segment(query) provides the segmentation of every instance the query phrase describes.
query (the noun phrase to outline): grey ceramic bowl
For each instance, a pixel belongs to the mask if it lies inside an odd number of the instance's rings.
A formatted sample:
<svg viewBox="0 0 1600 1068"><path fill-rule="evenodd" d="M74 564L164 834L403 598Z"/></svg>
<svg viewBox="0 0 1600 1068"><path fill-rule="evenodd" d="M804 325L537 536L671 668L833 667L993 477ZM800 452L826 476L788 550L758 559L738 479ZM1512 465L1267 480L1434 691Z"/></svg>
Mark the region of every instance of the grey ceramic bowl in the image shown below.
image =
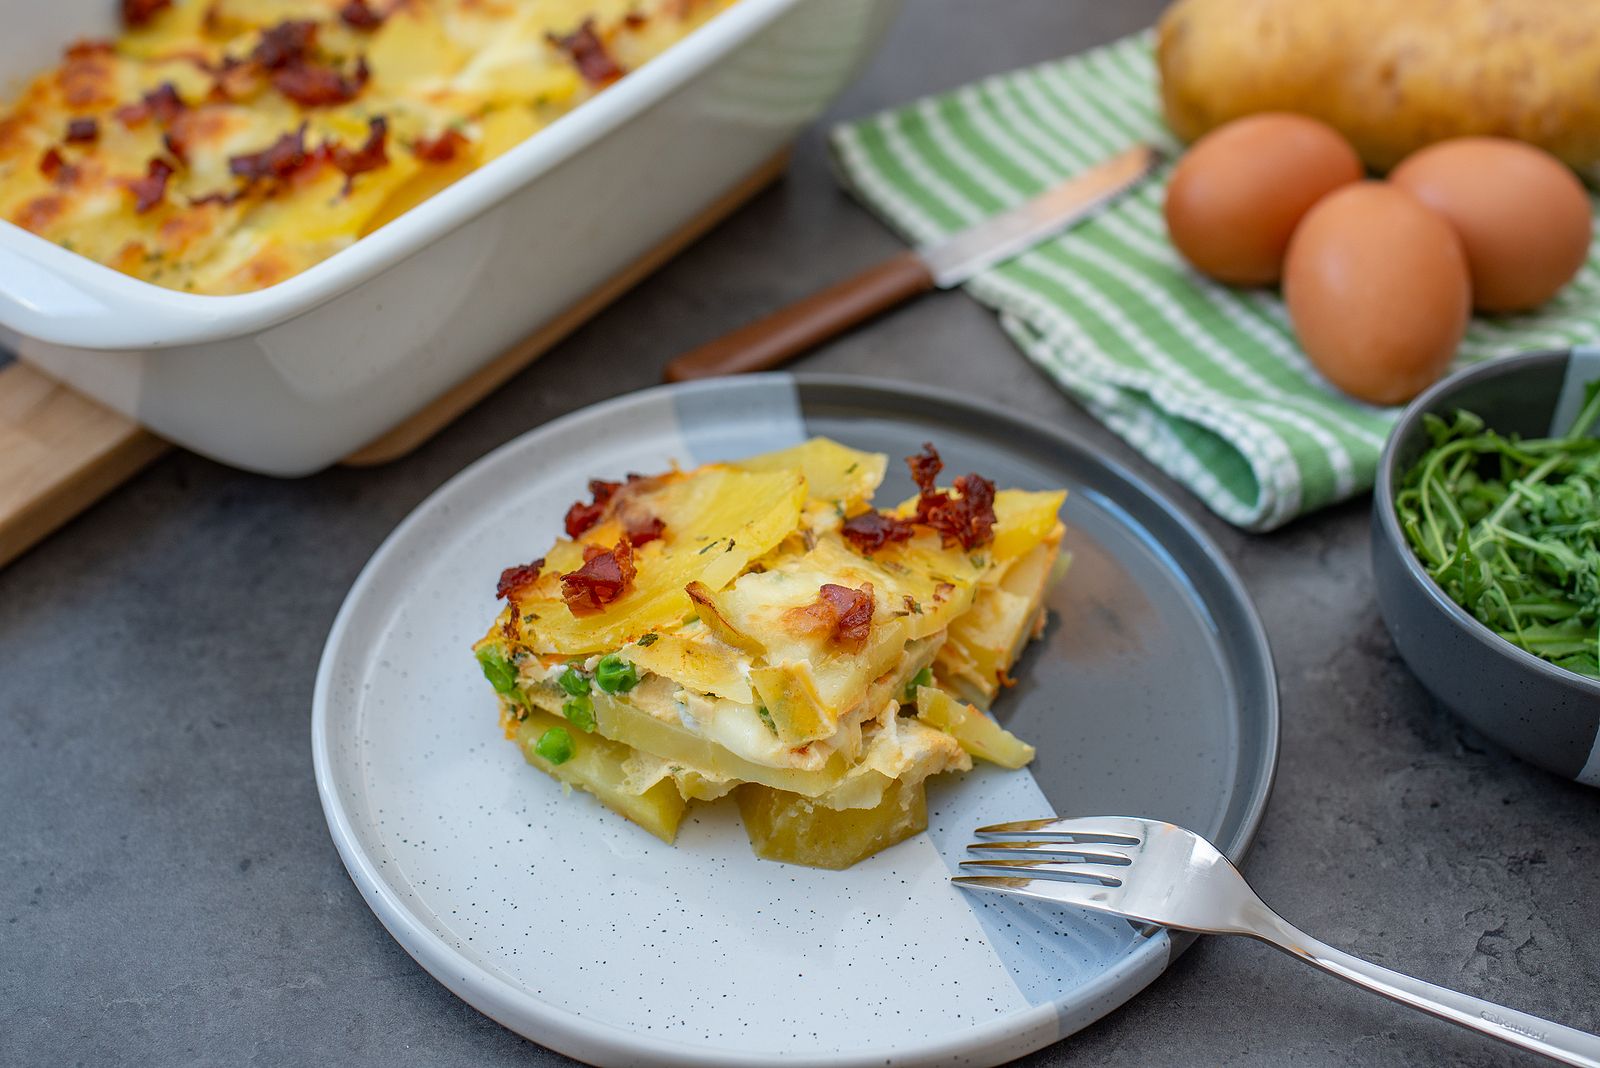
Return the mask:
<svg viewBox="0 0 1600 1068"><path fill-rule="evenodd" d="M1406 541L1393 504L1397 485L1429 444L1422 421L1426 412L1447 416L1460 408L1478 413L1490 428L1530 437L1547 436L1567 376L1569 352L1534 352L1500 359L1464 370L1436 384L1410 404L1390 435L1379 465L1372 515L1372 555L1380 611L1394 643L1411 670L1436 699L1473 726L1514 753L1557 774L1600 786L1600 683L1547 662L1505 641L1452 601L1426 573Z"/></svg>

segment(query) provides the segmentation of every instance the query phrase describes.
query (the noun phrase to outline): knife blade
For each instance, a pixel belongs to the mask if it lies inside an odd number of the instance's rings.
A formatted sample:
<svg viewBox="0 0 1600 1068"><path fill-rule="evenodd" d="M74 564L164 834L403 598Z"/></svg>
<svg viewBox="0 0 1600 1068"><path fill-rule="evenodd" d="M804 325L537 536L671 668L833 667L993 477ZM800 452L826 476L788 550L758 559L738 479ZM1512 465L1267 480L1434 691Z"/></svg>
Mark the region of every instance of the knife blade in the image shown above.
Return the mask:
<svg viewBox="0 0 1600 1068"><path fill-rule="evenodd" d="M1159 151L1143 143L1088 168L1024 202L988 218L937 243L903 253L670 361L665 368L665 380L677 381L771 369L908 299L934 289L956 287L986 268L1012 258L1093 215L1144 178L1161 160Z"/></svg>

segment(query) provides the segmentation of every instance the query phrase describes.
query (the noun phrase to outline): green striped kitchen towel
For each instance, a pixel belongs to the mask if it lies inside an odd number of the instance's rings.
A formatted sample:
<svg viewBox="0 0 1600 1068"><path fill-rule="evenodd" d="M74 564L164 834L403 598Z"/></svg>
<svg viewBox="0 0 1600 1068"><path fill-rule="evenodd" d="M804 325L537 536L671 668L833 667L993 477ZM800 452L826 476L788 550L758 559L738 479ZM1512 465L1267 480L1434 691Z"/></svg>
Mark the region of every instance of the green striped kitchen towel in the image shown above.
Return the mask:
<svg viewBox="0 0 1600 1068"><path fill-rule="evenodd" d="M1210 282L1186 268L1166 239L1160 206L1170 165L1096 218L967 283L967 292L999 312L1003 326L1032 360L1089 410L1228 521L1250 530L1269 531L1300 515L1371 489L1382 441L1399 411L1355 403L1322 381L1295 344L1282 301L1275 292L1234 290ZM854 192L911 242L926 243L971 224L1141 140L1176 150L1159 114L1151 34L1146 33L1064 60L1005 75L839 127L831 138L839 168ZM1600 341L1600 263L1594 253L1577 281L1537 314L1474 320L1462 348L1463 362L1513 351Z"/></svg>

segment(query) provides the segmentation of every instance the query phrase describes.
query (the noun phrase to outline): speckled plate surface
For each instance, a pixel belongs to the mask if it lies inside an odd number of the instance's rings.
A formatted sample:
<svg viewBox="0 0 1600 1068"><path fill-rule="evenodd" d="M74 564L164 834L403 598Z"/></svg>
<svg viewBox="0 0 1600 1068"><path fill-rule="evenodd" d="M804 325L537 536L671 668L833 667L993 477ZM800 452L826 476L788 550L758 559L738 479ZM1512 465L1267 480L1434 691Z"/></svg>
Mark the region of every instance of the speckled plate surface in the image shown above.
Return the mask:
<svg viewBox="0 0 1600 1068"><path fill-rule="evenodd" d="M333 837L357 887L391 933L423 967L476 1008L531 1039L594 1064L998 1064L1071 1033L1126 1001L1159 974L1186 942L1099 917L967 896L947 883L973 826L1052 813L1128 812L1176 821L1207 834L1237 860L1248 846L1271 790L1279 720L1270 652L1254 611L1232 571L1204 536L1153 490L1063 435L944 393L860 379L765 375L651 389L583 410L530 432L471 466L427 499L381 546L353 586L330 633L316 683L313 734L317 784ZM497 610L492 591L500 568L545 548L588 478L731 458L791 444L816 433L900 457L933 440L954 472L977 470L1004 486L1070 488L1065 514L1074 564L1050 598L1051 626L1015 671L1021 682L995 705L998 718L1040 751L1023 773L985 767L929 785L930 830L841 873L755 860L730 804L694 808L673 848L530 768L499 734L492 697L467 648ZM893 501L913 490L897 463L883 492Z"/></svg>

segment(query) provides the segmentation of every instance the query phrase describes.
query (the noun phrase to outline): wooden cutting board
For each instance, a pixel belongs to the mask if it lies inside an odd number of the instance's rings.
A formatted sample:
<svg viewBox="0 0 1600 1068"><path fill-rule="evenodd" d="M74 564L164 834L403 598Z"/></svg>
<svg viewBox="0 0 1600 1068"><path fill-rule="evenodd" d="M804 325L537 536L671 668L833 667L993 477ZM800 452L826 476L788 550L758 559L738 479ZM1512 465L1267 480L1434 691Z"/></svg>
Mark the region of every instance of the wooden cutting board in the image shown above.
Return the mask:
<svg viewBox="0 0 1600 1068"><path fill-rule="evenodd" d="M173 446L130 419L74 391L19 360L0 368L0 562L3 566L146 466ZM494 359L385 434L345 458L347 466L373 466L389 462L412 451L701 236L781 175L789 163L787 148L762 165L673 234L519 344Z"/></svg>

